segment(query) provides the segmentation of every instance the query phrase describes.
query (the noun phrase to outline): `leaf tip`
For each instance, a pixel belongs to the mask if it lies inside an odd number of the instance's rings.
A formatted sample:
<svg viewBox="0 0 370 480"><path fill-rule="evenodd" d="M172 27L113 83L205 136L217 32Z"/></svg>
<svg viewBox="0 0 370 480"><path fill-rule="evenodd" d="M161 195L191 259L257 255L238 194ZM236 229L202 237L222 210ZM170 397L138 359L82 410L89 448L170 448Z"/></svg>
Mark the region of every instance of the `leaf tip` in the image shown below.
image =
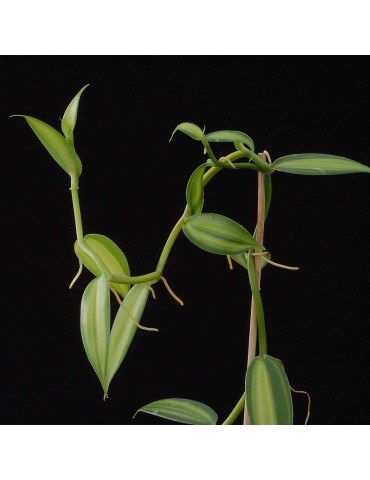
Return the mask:
<svg viewBox="0 0 370 480"><path fill-rule="evenodd" d="M170 139L169 140L169 144L172 140L174 135L177 130L177 127L172 133Z"/></svg>

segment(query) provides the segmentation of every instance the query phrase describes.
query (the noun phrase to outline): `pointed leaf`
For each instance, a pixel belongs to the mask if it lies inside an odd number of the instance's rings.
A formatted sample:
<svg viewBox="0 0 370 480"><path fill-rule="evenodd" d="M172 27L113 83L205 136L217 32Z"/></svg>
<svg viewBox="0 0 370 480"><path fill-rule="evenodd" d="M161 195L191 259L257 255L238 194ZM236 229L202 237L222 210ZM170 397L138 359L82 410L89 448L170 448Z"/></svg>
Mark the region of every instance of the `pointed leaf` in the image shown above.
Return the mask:
<svg viewBox="0 0 370 480"><path fill-rule="evenodd" d="M151 403L140 408L136 413L143 412L180 423L192 425L215 425L218 418L215 411L203 403L187 399L177 398L168 398Z"/></svg>
<svg viewBox="0 0 370 480"><path fill-rule="evenodd" d="M92 280L85 290L82 298L80 322L82 340L87 356L97 375L104 389L105 381L105 372L108 344L110 325L110 295L107 278L103 275L98 278Z"/></svg>
<svg viewBox="0 0 370 480"><path fill-rule="evenodd" d="M272 164L272 169L282 172L294 174L309 175L334 175L352 173L370 173L370 168L360 163L344 157L322 154L296 154L294 155L290 155L279 158Z"/></svg>
<svg viewBox="0 0 370 480"><path fill-rule="evenodd" d="M15 115L26 119L31 128L49 153L53 158L71 177L78 178L82 171L82 164L77 154L67 141L59 132L49 125L33 117L21 115Z"/></svg>
<svg viewBox="0 0 370 480"><path fill-rule="evenodd" d="M92 250L100 257L109 272L121 275L130 276L130 271L126 257L120 248L110 239L104 235L96 234L89 234L84 237L84 239L88 246ZM96 276L100 276L102 273L95 263L84 253L80 249L77 242L75 242L75 252L77 256L88 270ZM112 283L111 286L123 297L129 292L129 285Z"/></svg>
<svg viewBox="0 0 370 480"><path fill-rule="evenodd" d="M254 152L254 143L252 139L246 134L242 132L238 131L226 130L221 130L223 131L218 131L210 133L205 136L205 140L210 143L213 142L233 142L235 143L240 142L246 145Z"/></svg>
<svg viewBox="0 0 370 480"><path fill-rule="evenodd" d="M113 324L109 339L106 372L105 394L107 394L110 382L121 364L126 354L136 332L137 328L133 320L139 324L147 301L149 290L145 284L135 284L130 290L123 301L124 307L120 307Z"/></svg>
<svg viewBox="0 0 370 480"><path fill-rule="evenodd" d="M218 214L208 213L201 213L203 214L194 215L185 220L183 227L183 232L190 241L200 248L211 253L223 255L231 255L243 252L250 249L264 249L243 226L227 217Z"/></svg>
<svg viewBox="0 0 370 480"><path fill-rule="evenodd" d="M204 138L204 134L202 130L196 125L192 123L186 122L179 124L175 129L172 134L170 140L171 141L174 135L177 131L180 131L184 133L193 139L197 140L201 140Z"/></svg>
<svg viewBox="0 0 370 480"><path fill-rule="evenodd" d="M81 95L86 88L90 85L88 84L82 88L72 100L68 106L64 114L62 119L61 126L63 133L68 142L73 146L74 145L73 132L75 127L77 116L79 103Z"/></svg>
<svg viewBox="0 0 370 480"><path fill-rule="evenodd" d="M199 166L193 173L190 178L187 186L186 195L187 204L189 207L192 215L200 213L202 210L204 198L204 192L203 177L205 169L209 164L206 163Z"/></svg>
<svg viewBox="0 0 370 480"><path fill-rule="evenodd" d="M246 395L249 418L252 425L289 425L293 424L293 407L290 387L289 382L281 362L277 359L268 355L263 355L255 358L248 367L246 377Z"/></svg>

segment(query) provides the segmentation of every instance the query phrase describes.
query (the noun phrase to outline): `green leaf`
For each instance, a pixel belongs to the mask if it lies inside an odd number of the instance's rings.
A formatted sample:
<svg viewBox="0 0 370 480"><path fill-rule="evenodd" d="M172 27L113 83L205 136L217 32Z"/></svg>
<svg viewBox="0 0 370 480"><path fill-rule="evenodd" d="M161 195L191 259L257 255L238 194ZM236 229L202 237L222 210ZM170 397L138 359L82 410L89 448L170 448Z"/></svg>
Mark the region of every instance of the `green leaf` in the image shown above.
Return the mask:
<svg viewBox="0 0 370 480"><path fill-rule="evenodd" d="M272 165L272 169L282 172L294 174L309 175L334 175L352 173L370 173L370 168L360 163L344 157L322 154L296 154L278 158Z"/></svg>
<svg viewBox="0 0 370 480"><path fill-rule="evenodd" d="M43 145L56 162L73 178L78 178L82 171L82 164L77 154L73 148L59 132L49 125L33 117L21 115L13 115L25 118L29 125Z"/></svg>
<svg viewBox="0 0 370 480"><path fill-rule="evenodd" d="M248 270L248 262L245 253L239 253L241 254L230 255L231 259L238 263L240 265L247 270ZM269 263L266 261L266 257L269 261L271 257L271 253L267 253L266 255L261 256L261 268L263 268Z"/></svg>
<svg viewBox="0 0 370 480"><path fill-rule="evenodd" d="M180 423L192 425L215 425L218 418L216 412L205 404L193 400L178 398L169 398L167 399L159 400L142 407L137 411L135 415L139 412L143 412Z"/></svg>
<svg viewBox="0 0 370 480"><path fill-rule="evenodd" d="M84 239L88 247L96 253L105 265L108 271L119 275L130 276L130 271L126 257L120 248L110 239L104 235L96 234L89 234L84 237ZM85 253L81 251L77 241L75 243L74 248L77 256L88 270L96 276L100 276L102 272L97 266L93 260L88 257ZM121 296L125 297L129 290L129 285L112 283L111 285Z"/></svg>
<svg viewBox="0 0 370 480"><path fill-rule="evenodd" d="M82 298L81 307L80 324L82 340L87 356L99 379L104 389L105 381L105 373L107 352L110 327L110 295L107 278L103 275L98 278L92 280L85 290Z"/></svg>
<svg viewBox="0 0 370 480"><path fill-rule="evenodd" d="M184 133L193 139L198 140L198 141L204 139L204 134L202 130L196 125L192 123L186 122L179 124L175 129L172 134L170 140L171 141L174 135L177 131L180 131Z"/></svg>
<svg viewBox="0 0 370 480"><path fill-rule="evenodd" d="M289 382L281 362L277 359L268 355L263 355L255 358L248 367L246 377L246 395L249 418L252 425L293 425L293 407L290 387Z"/></svg>
<svg viewBox="0 0 370 480"><path fill-rule="evenodd" d="M185 220L182 228L184 233L189 240L201 249L211 253L223 255L231 255L240 253L250 249L264 249L243 226L227 217L218 214L208 213L204 213L191 216Z"/></svg>
<svg viewBox="0 0 370 480"><path fill-rule="evenodd" d="M116 372L124 359L130 345L137 330L137 325L133 322L140 323L141 318L147 301L149 290L147 285L143 284L136 284L130 289L123 302L123 306L120 307L114 321L109 339L108 351L106 368L105 387L105 393L107 394L110 383Z"/></svg>
<svg viewBox="0 0 370 480"><path fill-rule="evenodd" d="M62 119L61 126L63 133L68 142L73 146L74 144L73 132L75 127L77 116L79 103L81 95L85 89L90 85L88 84L82 88L72 100L68 106L64 114Z"/></svg>
<svg viewBox="0 0 370 480"><path fill-rule="evenodd" d="M189 207L192 215L200 213L202 210L204 199L204 192L203 177L205 169L209 164L205 163L201 165L194 171L189 180L186 191L186 200Z"/></svg>
<svg viewBox="0 0 370 480"><path fill-rule="evenodd" d="M226 130L221 130L223 131L218 131L210 133L205 136L205 140L210 143L213 142L221 142L219 143L228 142L240 142L246 145L254 152L254 143L252 139L246 134L242 132L238 131Z"/></svg>

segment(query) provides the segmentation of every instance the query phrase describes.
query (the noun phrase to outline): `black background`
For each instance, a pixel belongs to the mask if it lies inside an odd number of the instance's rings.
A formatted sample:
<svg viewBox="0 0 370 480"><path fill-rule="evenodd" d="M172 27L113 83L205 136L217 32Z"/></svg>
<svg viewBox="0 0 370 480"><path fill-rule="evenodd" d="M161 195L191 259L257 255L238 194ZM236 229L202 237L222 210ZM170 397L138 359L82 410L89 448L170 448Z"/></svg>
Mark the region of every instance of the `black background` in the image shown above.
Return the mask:
<svg viewBox="0 0 370 480"><path fill-rule="evenodd" d="M80 182L80 195L85 233L102 233L115 240L127 255L133 275L153 271L170 230L184 209L186 180L204 158L199 144L179 133L169 145L168 140L175 126L189 120L211 131L222 129L243 130L254 139L258 152L267 149L273 158L292 153L317 152L344 155L370 166L369 149L370 75L355 57L130 57L2 57L2 97L1 128L4 135L1 146L3 227L3 283L1 333L2 392L0 396L0 423L52 424L86 424L170 423L141 414L131 420L137 408L156 399L176 396L202 401L216 410L222 422L238 400L243 389L250 301L246 272L236 266L231 273L224 258L199 251L182 236L177 240L164 272L175 292L186 302L183 308L174 302L161 284L156 285L157 301L150 299L141 323L160 328L159 334L138 331L124 362L111 385L109 399L105 402L98 382L85 356L79 332L79 308L81 295L91 277L86 271L70 292L67 287L79 267L73 252L74 230L68 177L50 158L22 118L8 120L8 114L30 114L59 128L59 119L75 93L88 82L90 86L82 96L75 138L84 169ZM311 424L368 424L369 416L368 310L369 306L369 176L362 174L327 177L309 177L276 173L273 177L272 205L265 231L265 244L275 261L302 267L297 273L269 267L263 272L262 289L266 316L269 353L283 360L292 387L309 391L312 398ZM246 171L224 171L207 186L204 211L226 214L253 231L256 215L256 175ZM306 397L294 395L296 424L305 422ZM217 155L228 153L229 147L219 146Z"/></svg>

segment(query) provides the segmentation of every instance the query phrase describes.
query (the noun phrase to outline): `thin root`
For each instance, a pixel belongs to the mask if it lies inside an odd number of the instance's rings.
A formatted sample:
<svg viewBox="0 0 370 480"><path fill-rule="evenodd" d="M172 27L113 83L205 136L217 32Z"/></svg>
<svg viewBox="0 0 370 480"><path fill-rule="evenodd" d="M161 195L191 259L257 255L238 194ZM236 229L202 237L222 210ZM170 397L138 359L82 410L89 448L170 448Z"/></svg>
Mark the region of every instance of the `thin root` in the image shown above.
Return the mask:
<svg viewBox="0 0 370 480"><path fill-rule="evenodd" d="M232 261L230 255L227 255L227 259L229 266L230 270L233 270L233 266Z"/></svg>
<svg viewBox="0 0 370 480"><path fill-rule="evenodd" d="M156 299L156 295L154 290L151 286L147 285L145 285L151 292L152 296L154 300Z"/></svg>
<svg viewBox="0 0 370 480"><path fill-rule="evenodd" d="M221 157L220 160L221 161L223 160L230 165L231 165L232 168L236 169L236 166L232 163L228 157Z"/></svg>
<svg viewBox="0 0 370 480"><path fill-rule="evenodd" d="M296 390L294 389L289 385L290 388L292 392L297 393L304 394L307 396L308 400L307 411L307 415L305 421L305 425L307 425L310 415L311 402L311 398L309 394L305 391L300 390Z"/></svg>
<svg viewBox="0 0 370 480"><path fill-rule="evenodd" d="M294 267L288 266L274 262L266 258L265 257L265 261L268 263L277 267L289 270L299 270L299 267Z"/></svg>
<svg viewBox="0 0 370 480"><path fill-rule="evenodd" d="M271 260L265 257L264 256L264 260L268 263L277 267L289 270L299 270L299 267L296 267L288 266L278 263L274 262ZM256 256L257 255L265 255L269 252L263 252L261 253L253 253L252 255Z"/></svg>
<svg viewBox="0 0 370 480"><path fill-rule="evenodd" d="M272 165L272 161L269 153L267 152L269 151L264 150L263 154L265 155L268 161L269 165Z"/></svg>
<svg viewBox="0 0 370 480"><path fill-rule="evenodd" d="M128 315L130 319L137 327L138 328L147 331L153 331L157 332L160 331L156 328L152 328L143 326L138 323L134 318L131 313L124 304L120 298L117 292L110 286L110 289L116 298L119 304Z"/></svg>
<svg viewBox="0 0 370 480"><path fill-rule="evenodd" d="M71 289L78 279L82 271L83 267L81 260L79 260L79 268L77 273L71 282L69 286L69 289Z"/></svg>
<svg viewBox="0 0 370 480"><path fill-rule="evenodd" d="M111 291L114 295L118 302L121 307L122 305L122 301L120 297L114 288L109 284L109 287Z"/></svg>
<svg viewBox="0 0 370 480"><path fill-rule="evenodd" d="M184 302L172 291L166 279L162 276L161 279L163 282L167 290L172 297L182 306L184 306Z"/></svg>

